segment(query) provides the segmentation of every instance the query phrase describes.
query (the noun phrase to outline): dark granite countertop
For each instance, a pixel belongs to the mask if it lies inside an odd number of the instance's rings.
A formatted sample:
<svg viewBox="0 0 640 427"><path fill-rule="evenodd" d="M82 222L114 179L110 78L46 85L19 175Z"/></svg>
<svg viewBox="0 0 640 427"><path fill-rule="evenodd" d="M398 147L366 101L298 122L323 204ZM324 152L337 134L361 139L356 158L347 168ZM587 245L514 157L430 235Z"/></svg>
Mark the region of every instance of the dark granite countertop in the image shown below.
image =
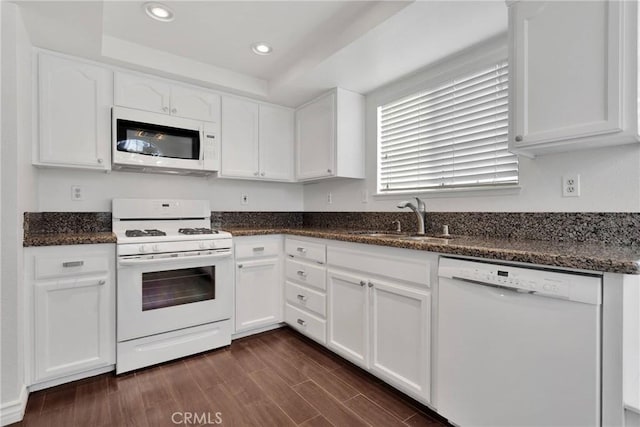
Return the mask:
<svg viewBox="0 0 640 427"><path fill-rule="evenodd" d="M612 273L631 274L640 274L640 246L620 246L589 243L541 241L533 240L492 238L465 236L453 236L453 238L427 242L421 241L402 240L394 237L373 237L356 233L352 230L295 228L224 228L235 236L244 236L274 234L286 234L402 248L429 251L447 254L470 256L506 261L511 261Z"/></svg>
<svg viewBox="0 0 640 427"><path fill-rule="evenodd" d="M23 242L23 247L42 246L74 245L81 244L91 244L112 243L116 243L116 236L111 232L87 232L85 233L26 233Z"/></svg>

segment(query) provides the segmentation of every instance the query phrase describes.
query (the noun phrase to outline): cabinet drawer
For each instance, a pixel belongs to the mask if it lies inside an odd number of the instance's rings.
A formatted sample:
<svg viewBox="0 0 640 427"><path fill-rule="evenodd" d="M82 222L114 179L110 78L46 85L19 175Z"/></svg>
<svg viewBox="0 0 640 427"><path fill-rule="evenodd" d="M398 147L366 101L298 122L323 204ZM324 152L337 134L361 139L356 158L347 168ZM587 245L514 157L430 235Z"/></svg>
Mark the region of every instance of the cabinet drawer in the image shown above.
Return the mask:
<svg viewBox="0 0 640 427"><path fill-rule="evenodd" d="M326 290L326 272L325 267L298 261L287 257L285 265L285 275L287 279L303 283L315 287L319 289Z"/></svg>
<svg viewBox="0 0 640 427"><path fill-rule="evenodd" d="M293 256L318 262L324 264L326 261L326 245L315 243L292 239L286 239L285 246L286 253Z"/></svg>
<svg viewBox="0 0 640 427"><path fill-rule="evenodd" d="M109 271L108 258L105 256L92 256L81 255L77 256L52 257L40 256L35 256L35 280L44 279L56 277L60 277L93 273L105 273Z"/></svg>
<svg viewBox="0 0 640 427"><path fill-rule="evenodd" d="M326 321L293 306L288 303L285 306L285 320L290 326L313 339L323 344L326 344Z"/></svg>
<svg viewBox="0 0 640 427"><path fill-rule="evenodd" d="M323 293L286 281L285 284L285 295L288 302L315 312L323 317L326 317L326 297Z"/></svg>
<svg viewBox="0 0 640 427"><path fill-rule="evenodd" d="M236 259L251 258L259 257L278 256L281 250L281 239L270 239L268 240L236 241L235 246L235 255Z"/></svg>

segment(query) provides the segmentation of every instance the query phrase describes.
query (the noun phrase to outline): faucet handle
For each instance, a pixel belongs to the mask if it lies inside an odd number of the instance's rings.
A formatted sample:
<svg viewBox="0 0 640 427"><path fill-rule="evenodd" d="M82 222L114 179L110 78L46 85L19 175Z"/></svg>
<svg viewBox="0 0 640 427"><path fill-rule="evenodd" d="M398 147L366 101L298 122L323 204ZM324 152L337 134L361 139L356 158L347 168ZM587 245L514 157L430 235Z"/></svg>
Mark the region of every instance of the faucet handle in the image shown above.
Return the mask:
<svg viewBox="0 0 640 427"><path fill-rule="evenodd" d="M395 224L397 225L396 230L397 233L401 233L402 231L401 224L400 220L395 220L391 222L393 223L391 224Z"/></svg>

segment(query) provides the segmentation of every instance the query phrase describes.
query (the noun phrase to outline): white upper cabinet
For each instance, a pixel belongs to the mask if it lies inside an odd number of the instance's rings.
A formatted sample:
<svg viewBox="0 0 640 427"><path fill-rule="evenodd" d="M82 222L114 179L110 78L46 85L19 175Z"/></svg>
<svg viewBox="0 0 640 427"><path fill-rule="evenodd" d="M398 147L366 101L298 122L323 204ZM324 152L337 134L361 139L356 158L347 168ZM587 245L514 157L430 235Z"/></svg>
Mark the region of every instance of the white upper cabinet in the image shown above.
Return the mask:
<svg viewBox="0 0 640 427"><path fill-rule="evenodd" d="M295 125L296 139L296 177L298 181L314 180L332 177L364 178L364 99L362 95L339 88L332 91L304 105L296 110L296 121Z"/></svg>
<svg viewBox="0 0 640 427"><path fill-rule="evenodd" d="M638 140L637 77L637 65L636 2L602 1L524 1L511 3L509 13L510 71L510 123L509 136L510 148L517 153L531 155L634 142Z"/></svg>
<svg viewBox="0 0 640 427"><path fill-rule="evenodd" d="M115 104L121 106L147 111L170 114L171 86L164 82L141 76L123 73L116 73L115 78Z"/></svg>
<svg viewBox="0 0 640 427"><path fill-rule="evenodd" d="M171 114L182 117L198 120L219 123L220 119L220 95L202 90L178 86L171 87Z"/></svg>
<svg viewBox="0 0 640 427"><path fill-rule="evenodd" d="M221 139L222 148L220 177L247 178L263 180L291 181L293 177L292 171L293 157L293 111L286 108L256 103L250 100L232 97L223 97L222 104Z"/></svg>
<svg viewBox="0 0 640 427"><path fill-rule="evenodd" d="M220 119L220 96L204 89L193 88L171 84L164 81L155 79L140 75L117 72L115 76L115 104L121 106L148 111L174 115L191 119L219 123Z"/></svg>
<svg viewBox="0 0 640 427"><path fill-rule="evenodd" d="M247 100L225 96L222 101L221 142L221 166L220 175L230 177L259 177L259 172L258 130L259 116L258 104Z"/></svg>
<svg viewBox="0 0 640 427"><path fill-rule="evenodd" d="M294 115L292 110L280 107L261 104L259 108L259 139L260 143L259 152L259 161L261 177L268 179L288 181L293 179L294 124Z"/></svg>
<svg viewBox="0 0 640 427"><path fill-rule="evenodd" d="M105 170L110 170L111 118L110 112L113 99L112 74L110 70L91 64L52 55L39 53L38 92L39 134L38 142L33 151L33 164L45 166L58 166Z"/></svg>

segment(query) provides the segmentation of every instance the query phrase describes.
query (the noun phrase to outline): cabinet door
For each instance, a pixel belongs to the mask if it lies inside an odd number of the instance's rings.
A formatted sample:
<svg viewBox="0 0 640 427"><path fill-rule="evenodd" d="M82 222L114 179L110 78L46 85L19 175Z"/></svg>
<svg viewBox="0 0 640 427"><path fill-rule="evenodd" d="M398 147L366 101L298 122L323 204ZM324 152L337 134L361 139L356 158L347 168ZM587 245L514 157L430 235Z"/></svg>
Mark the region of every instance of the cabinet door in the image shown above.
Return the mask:
<svg viewBox="0 0 640 427"><path fill-rule="evenodd" d="M111 122L110 111L113 97L112 72L103 68L58 57L41 54L39 60L39 157L33 161L38 164L101 169L110 169Z"/></svg>
<svg viewBox="0 0 640 427"><path fill-rule="evenodd" d="M368 289L366 281L361 277L333 270L328 270L327 276L328 320L328 331L327 346L337 353L357 364L364 367L368 367L368 312L367 295Z"/></svg>
<svg viewBox="0 0 640 427"><path fill-rule="evenodd" d="M256 261L247 261L236 264L236 307L235 314L236 332L279 323L282 319L282 280L279 259L273 258Z"/></svg>
<svg viewBox="0 0 640 427"><path fill-rule="evenodd" d="M621 100L622 90L620 49L621 1L589 1L585 2L563 1L555 2L521 1L510 6L511 80L511 121L510 144L516 148L545 143L551 143L583 137L614 133L622 130Z"/></svg>
<svg viewBox="0 0 640 427"><path fill-rule="evenodd" d="M430 331L431 297L428 291L414 289L390 282L371 280L371 369L375 374L422 401L430 401Z"/></svg>
<svg viewBox="0 0 640 427"><path fill-rule="evenodd" d="M115 78L115 103L116 105L148 111L170 114L170 106L171 86L163 82L140 76L123 73L116 73Z"/></svg>
<svg viewBox="0 0 640 427"><path fill-rule="evenodd" d="M221 131L221 176L232 177L259 177L258 156L258 104L250 101L228 97L223 97L222 102Z"/></svg>
<svg viewBox="0 0 640 427"><path fill-rule="evenodd" d="M294 119L292 110L264 105L260 105L259 110L259 135L260 141L259 152L260 176L266 179L281 180L293 180L293 172L294 134Z"/></svg>
<svg viewBox="0 0 640 427"><path fill-rule="evenodd" d="M301 180L312 179L331 176L335 175L336 114L336 93L331 93L297 110L296 115L296 179Z"/></svg>
<svg viewBox="0 0 640 427"><path fill-rule="evenodd" d="M89 278L73 279L36 283L34 287L35 311L34 337L35 353L35 382L55 378L109 365L115 363L115 332L114 285L107 275Z"/></svg>
<svg viewBox="0 0 640 427"><path fill-rule="evenodd" d="M171 114L178 116L197 120L220 123L220 95L202 90L176 86L171 88Z"/></svg>

